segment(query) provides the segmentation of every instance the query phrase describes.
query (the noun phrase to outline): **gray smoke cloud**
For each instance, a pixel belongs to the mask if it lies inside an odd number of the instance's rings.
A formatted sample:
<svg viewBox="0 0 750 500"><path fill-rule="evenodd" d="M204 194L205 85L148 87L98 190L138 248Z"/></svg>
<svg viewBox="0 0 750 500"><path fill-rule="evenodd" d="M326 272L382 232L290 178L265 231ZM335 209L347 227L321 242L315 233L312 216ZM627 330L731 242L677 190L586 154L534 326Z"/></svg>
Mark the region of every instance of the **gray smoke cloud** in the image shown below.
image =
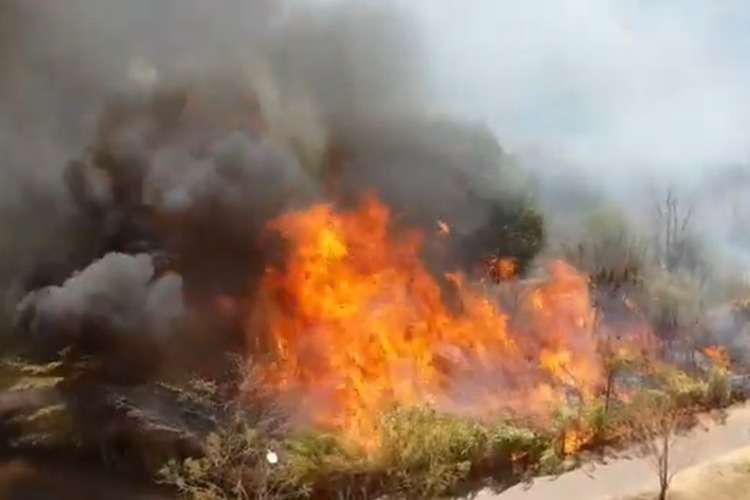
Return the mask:
<svg viewBox="0 0 750 500"><path fill-rule="evenodd" d="M30 322L29 331L34 335L60 336L70 341L86 334L86 330L92 322L105 333L136 335L166 335L172 331L175 323L183 318L185 311L182 293L182 277L172 273L157 276L152 256L144 254L132 255L112 253L94 262L85 269L69 278L60 286L47 287L30 293L19 304L20 314Z"/></svg>
<svg viewBox="0 0 750 500"><path fill-rule="evenodd" d="M64 5L10 1L3 4L0 99L0 143L6 158L0 165L9 180L0 190L0 236L8 238L0 281L8 291L7 310L22 298L19 323L37 337L60 331L74 338L99 330L117 334L162 334L184 308L210 315L217 296L248 297L267 263L278 256L279 249L262 228L279 212L321 200L352 204L365 189L375 189L392 205L397 222L435 230L439 218L453 227L452 248L431 260L436 267L476 262L498 237L486 227L504 203L525 205L529 182L487 127L468 125L440 111L428 69L429 49L413 17L394 3L378 6L338 3L225 0L217 7L198 0L131 1L72 0ZM179 283L176 276L161 277L161 268L179 269ZM163 325L150 312L164 308ZM13 230L21 221L29 229L21 234ZM458 257L445 263L444 253Z"/></svg>
<svg viewBox="0 0 750 500"><path fill-rule="evenodd" d="M425 0L399 2L415 16L427 34L431 50L431 67L443 97L438 101L488 122L508 146L516 150L537 147L586 167L589 175L614 178L617 182L644 174L658 178L695 178L715 164L747 160L746 130L750 119L750 100L746 91L750 78L744 54L749 38L742 27L750 16L747 3L736 0L709 2L588 0L573 2L533 0L512 5L486 0L464 3L452 0L436 5Z"/></svg>
<svg viewBox="0 0 750 500"><path fill-rule="evenodd" d="M658 8L639 1L527 2L512 7L482 0L470 4L391 1L378 7L343 1L222 1L218 6L197 0L71 1L64 3L3 2L0 48L0 146L4 159L0 167L8 180L0 189L0 236L7 256L0 264L8 309L29 290L62 285L65 279L96 261L103 267L118 261L103 258L111 253L166 253L182 275L186 304L205 303L218 294L244 295L277 249L262 235L265 221L282 211L324 198L351 204L365 187L381 191L399 222L434 229L438 218L451 224L453 252L461 263L478 261L489 223L503 225L495 216L499 205L524 199L535 184L552 238L584 239L589 216L604 205L616 205L644 239L652 237L655 207L664 189L645 190L644 182L679 186L683 202L696 207L691 226L695 240L714 241L712 260L750 263L750 247L735 235L743 220L740 183L707 183L712 168L745 161L745 130L750 114L745 88L750 81L734 46L747 38L731 20L750 16L749 10L736 0L714 7L666 3ZM534 184L518 165L536 176Z"/></svg>
<svg viewBox="0 0 750 500"><path fill-rule="evenodd" d="M744 26L750 18L748 3L735 0L708 2L587 0L572 2L534 0L513 4L481 0L467 4L451 0L436 5L425 0L399 2L423 29L431 54L429 67L440 103L453 112L483 120L498 136L505 147L522 157L524 166L537 174L550 230L575 241L593 210L608 206L616 207L649 240L653 239L656 206L671 187L684 205L695 208L689 231L708 251L708 260L723 273L748 276L750 251L741 229L749 211L743 201L750 193L747 184L750 68L744 55L750 40Z"/></svg>

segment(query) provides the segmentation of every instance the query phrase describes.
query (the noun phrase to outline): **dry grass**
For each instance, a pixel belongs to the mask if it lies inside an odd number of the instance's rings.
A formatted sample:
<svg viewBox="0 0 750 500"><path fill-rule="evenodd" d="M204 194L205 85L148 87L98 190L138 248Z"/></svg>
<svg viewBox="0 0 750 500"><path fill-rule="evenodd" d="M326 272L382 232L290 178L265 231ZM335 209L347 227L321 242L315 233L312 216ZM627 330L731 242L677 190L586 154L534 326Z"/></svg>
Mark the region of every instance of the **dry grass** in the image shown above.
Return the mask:
<svg viewBox="0 0 750 500"><path fill-rule="evenodd" d="M335 436L322 433L291 434L281 422L259 418L264 413L249 415L249 408L261 408L263 404L240 405L219 421L218 428L205 441L204 456L171 462L162 470L161 481L174 486L185 500L271 499L275 500L339 498L366 500L372 498L433 498L459 496L484 485L509 485L535 473L555 474L575 461L566 455L577 452L563 447L569 430L583 430L584 445L592 448L633 439L621 431L634 407L618 401L607 413L598 401L571 405L549 428L533 430L518 422L480 423L454 416L445 415L428 408L395 409L382 416L378 452L369 453ZM709 380L695 379L673 368L652 376L660 391L652 389L689 413L724 403L727 385L725 373L712 373ZM214 401L217 391L215 384L201 383L184 389L185 395ZM270 450L278 454L278 463L269 464L265 458Z"/></svg>
<svg viewBox="0 0 750 500"><path fill-rule="evenodd" d="M224 427L209 436L204 457L171 462L162 470L161 480L173 485L185 500L263 499L268 500L312 499L431 498L452 497L468 491L475 480L503 471L511 475L517 460L524 459L530 464L538 464L542 455L552 444L549 438L508 424L486 426L456 417L442 415L428 408L397 409L384 415L380 431L380 447L377 452L370 453L342 442L337 436L322 434L290 434L271 440L266 431L259 431L255 423L240 417L232 426ZM270 449L279 455L279 464L267 464L266 455Z"/></svg>

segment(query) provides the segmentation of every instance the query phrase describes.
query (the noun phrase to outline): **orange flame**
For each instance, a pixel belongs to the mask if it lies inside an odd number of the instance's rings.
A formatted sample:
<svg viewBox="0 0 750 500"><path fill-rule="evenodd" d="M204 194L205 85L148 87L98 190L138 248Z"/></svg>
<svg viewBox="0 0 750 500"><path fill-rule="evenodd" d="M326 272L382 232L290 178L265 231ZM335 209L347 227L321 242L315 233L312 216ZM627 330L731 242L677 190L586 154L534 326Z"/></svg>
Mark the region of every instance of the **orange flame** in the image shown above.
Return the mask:
<svg viewBox="0 0 750 500"><path fill-rule="evenodd" d="M709 358L714 365L720 368L727 369L730 367L730 357L726 347L722 346L710 346L703 349L703 353Z"/></svg>
<svg viewBox="0 0 750 500"><path fill-rule="evenodd" d="M343 431L362 444L375 444L380 413L393 406L432 405L447 410L487 416L497 411L512 409L532 415L546 414L549 405L564 400L570 387L583 396L592 394L600 373L593 336L593 317L585 278L561 261L550 266L550 278L535 288L521 307L522 327L511 329L509 318L488 293L468 283L462 273L449 274L442 285L429 273L419 256L423 236L418 231L396 231L389 226L390 212L375 196L366 196L356 210L338 213L331 205L322 204L280 216L269 225L289 244L285 267L267 269L248 327L248 335L257 335L258 324L266 332L273 345L275 360L263 366L264 379L272 389L295 398L295 413L317 424Z"/></svg>
<svg viewBox="0 0 750 500"><path fill-rule="evenodd" d="M588 444L593 436L591 430L582 430L573 428L566 431L562 445L562 454L565 456L572 455L579 451L584 446Z"/></svg>
<svg viewBox="0 0 750 500"><path fill-rule="evenodd" d="M511 280L516 276L518 270L516 260L511 258L502 258L494 257L490 260L489 269L490 277L496 282Z"/></svg>

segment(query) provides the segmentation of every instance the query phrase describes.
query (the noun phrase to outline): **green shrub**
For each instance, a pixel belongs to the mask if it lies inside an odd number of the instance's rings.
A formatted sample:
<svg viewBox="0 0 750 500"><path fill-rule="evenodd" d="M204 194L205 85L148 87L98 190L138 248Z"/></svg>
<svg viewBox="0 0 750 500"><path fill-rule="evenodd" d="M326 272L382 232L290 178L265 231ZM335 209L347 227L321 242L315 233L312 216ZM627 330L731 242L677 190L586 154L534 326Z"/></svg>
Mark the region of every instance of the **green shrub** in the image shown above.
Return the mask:
<svg viewBox="0 0 750 500"><path fill-rule="evenodd" d="M274 475L271 464L267 462L266 455L269 450L278 449L278 444L263 433L239 421L232 425L211 434L205 440L204 455L199 458L188 458L183 461L172 460L163 467L159 474L162 482L173 486L178 490L180 497L192 500L242 500L254 498L284 498L280 493L281 489Z"/></svg>
<svg viewBox="0 0 750 500"><path fill-rule="evenodd" d="M663 369L659 375L658 379L663 390L674 402L678 407L685 408L698 407L703 406L706 400L707 388L707 383L691 376L682 371L672 367L668 367Z"/></svg>
<svg viewBox="0 0 750 500"><path fill-rule="evenodd" d="M347 446L336 436L323 433L303 433L288 437L283 444L282 458L275 472L276 481L289 498L313 497L317 498L354 497L354 491L358 491L361 498L366 498L369 491L378 491L381 487L380 478L364 450L353 446Z"/></svg>
<svg viewBox="0 0 750 500"><path fill-rule="evenodd" d="M171 461L160 472L161 481L174 487L182 498L190 500L266 499L270 500L307 499L433 498L463 494L483 480L492 479L514 482L523 474L530 472L557 472L563 461L552 435L546 435L506 422L486 426L461 417L441 414L430 408L395 409L382 416L379 432L379 447L369 451L343 441L339 436L323 433L300 433L281 435L239 410L206 438L203 456L182 461ZM269 449L278 455L278 463L271 463L266 459Z"/></svg>
<svg viewBox="0 0 750 500"><path fill-rule="evenodd" d="M543 450L539 460L539 472L542 474L557 474L563 469L564 459L560 454L557 446L550 446Z"/></svg>
<svg viewBox="0 0 750 500"><path fill-rule="evenodd" d="M488 441L486 458L478 472L497 481L512 483L522 477L537 471L539 467L540 460L547 449L553 447L553 441L550 436L544 435L527 428L519 427L511 423L500 423L487 428Z"/></svg>
<svg viewBox="0 0 750 500"><path fill-rule="evenodd" d="M204 438L201 457L169 460L158 472L158 482L172 486L177 490L179 497L188 500L240 500L261 499L268 500L294 498L287 490L291 482L284 480L278 462L268 461L272 453L277 459L283 448L282 422L260 398L249 405L246 401L238 402L223 400L218 385L210 380L193 379L180 386L161 384L179 394L179 401L193 405L195 410L216 421L215 429Z"/></svg>
<svg viewBox="0 0 750 500"><path fill-rule="evenodd" d="M489 450L492 455L496 457L500 457L509 461L520 455L529 455L537 458L549 444L549 438L528 429L516 427L510 424L503 423L493 427L488 431L489 441Z"/></svg>
<svg viewBox="0 0 750 500"><path fill-rule="evenodd" d="M381 446L377 454L376 463L385 470L387 490L395 495L402 495L409 498L433 498L454 490L468 478L473 465L483 458L487 449L488 437L486 430L480 425L461 418L442 415L429 408L396 409L383 417L381 431Z"/></svg>
<svg viewBox="0 0 750 500"><path fill-rule="evenodd" d="M591 442L594 444L600 444L606 442L609 438L611 429L610 413L604 405L597 401L585 408L583 414L584 424L584 428L589 429L591 434Z"/></svg>
<svg viewBox="0 0 750 500"><path fill-rule="evenodd" d="M706 403L709 407L716 408L726 407L730 403L731 397L731 389L727 370L720 367L714 367L709 371L705 397Z"/></svg>

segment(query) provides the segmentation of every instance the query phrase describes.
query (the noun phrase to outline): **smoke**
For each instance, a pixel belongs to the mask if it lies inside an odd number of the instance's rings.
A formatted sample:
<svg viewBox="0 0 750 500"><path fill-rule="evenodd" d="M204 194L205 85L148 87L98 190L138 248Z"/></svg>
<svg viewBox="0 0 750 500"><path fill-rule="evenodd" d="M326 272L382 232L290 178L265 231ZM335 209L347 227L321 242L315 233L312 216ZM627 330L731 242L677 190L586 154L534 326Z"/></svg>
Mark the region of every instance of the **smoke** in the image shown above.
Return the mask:
<svg viewBox="0 0 750 500"><path fill-rule="evenodd" d="M674 2L614 1L552 2L536 0L510 5L482 0L466 5L451 1L436 6L423 1L402 2L424 26L432 51L432 66L445 104L486 121L513 150L537 147L586 167L588 174L622 181L644 174L658 178L697 178L712 165L746 160L748 148L745 136L750 110L746 89L750 77L743 59L748 36L741 27L750 13L744 2ZM454 18L460 8L461 20Z"/></svg>
<svg viewBox="0 0 750 500"><path fill-rule="evenodd" d="M745 129L750 122L750 105L745 92L750 79L737 47L748 41L742 22L750 11L737 0L710 7L693 2L655 6L641 0L528 1L522 2L394 0L384 3L253 0L68 0L64 2L0 1L0 174L0 285L4 292L2 326L49 356L69 345L103 358L108 373L128 382L175 369L184 375L192 365L223 374L225 349L253 352L249 309L267 268L278 268L285 240L264 230L277 215L321 201L350 209L365 191L375 190L391 209L393 223L435 234L440 226L450 238L428 239L422 256L435 276L473 265L508 243L504 234L523 234L523 248L506 248L508 254L532 258L542 241L542 224L525 210L539 201L552 244L589 238L590 223L607 228L603 262L660 251L654 207L664 201L662 190L645 191L645 182L680 186L681 210L695 206L689 237L714 243L711 251L750 264L750 244L736 237L743 205L719 206L748 194L746 182L707 183L713 168L746 161ZM617 290L592 294L612 329L652 320L663 311L638 310ZM724 307L703 325L722 341L746 352L749 343ZM518 316L530 350L543 352L556 330ZM669 276L664 279L664 304L694 292ZM567 346L596 364L595 342ZM606 205L616 205L623 217L596 218ZM495 394L513 383L499 376L490 384ZM681 301L697 316L703 303ZM468 395L478 392L468 384L457 389ZM460 298L442 290L450 306Z"/></svg>
<svg viewBox="0 0 750 500"><path fill-rule="evenodd" d="M438 101L446 110L483 121L536 177L551 241L579 242L587 237L585 227L602 210L619 211L650 254L659 253L664 229L657 220L657 206L664 203L668 188L678 197L682 210L694 210L688 228L690 245L701 249L705 262L719 283L707 284L704 292L707 302L726 300L727 279L747 283L750 250L743 236L747 214L748 126L750 122L749 73L744 54L749 40L744 26L750 14L747 4L739 1L707 2L586 1L570 2L527 1L516 5L481 0L467 5L449 0L437 6L425 1L399 2L421 26L430 49L429 69Z"/></svg>
<svg viewBox="0 0 750 500"><path fill-rule="evenodd" d="M681 200L715 200L718 187L706 195L703 175L713 166L745 161L744 131L750 107L744 92L748 78L736 46L746 39L734 20L750 14L738 1L711 7L696 4L651 6L641 2L528 2L512 6L482 1L460 6L463 20L456 22L457 3L393 2L377 6L341 2L224 0L219 6L197 0L69 1L64 4L5 1L0 9L0 147L5 181L0 189L0 237L5 249L0 275L9 308L31 291L23 306L40 318L85 316L85 299L70 280L101 275L105 281L123 274L120 254L152 256L181 277L180 291L185 309L213 310L217 296L250 296L266 265L279 256L279 245L262 230L267 221L280 213L321 199L350 206L366 188L377 190L393 210L396 223L434 231L439 219L451 228L451 239L425 251L431 267L439 271L476 262L498 243L495 227L504 226L503 210L528 204L528 192L538 192L552 239L588 234L579 230L602 205L616 204L632 226L650 238L654 229L653 208L663 194L642 190L644 179L679 185L692 193ZM744 242L734 239L724 211L715 206L694 216L695 239L714 237L721 254L750 263ZM125 332L150 321L142 306L113 306L112 330ZM146 305L161 271L141 272L138 290Z"/></svg>
<svg viewBox="0 0 750 500"><path fill-rule="evenodd" d="M152 257L146 254L130 255L112 253L94 262L84 270L68 279L60 286L47 287L33 292L24 298L19 307L21 314L29 324L27 328L32 335L53 337L37 339L53 343L75 341L88 334L87 329L96 328L95 335L117 334L138 335L167 335L185 314L182 293L182 278L175 274L157 275Z"/></svg>
<svg viewBox="0 0 750 500"><path fill-rule="evenodd" d="M196 0L132 1L74 0L63 5L10 1L3 4L0 146L6 159L0 166L7 180L0 189L0 236L8 241L0 275L9 315L16 314L15 330L26 334L23 340L52 353L70 342L86 350L108 353L131 350L137 345L167 344L171 332L196 345L207 345L209 335L221 349L236 344L240 329L236 318L225 321L222 298L251 300L265 267L281 256L281 244L263 229L275 215L321 200L349 206L367 190L376 190L392 207L397 223L435 231L438 219L450 225L453 237L440 248L427 247L427 257L436 271L476 262L497 242L488 229L509 206L525 206L529 181L485 126L465 124L439 112L422 31L405 10L393 4L381 6L226 0L219 7Z"/></svg>

